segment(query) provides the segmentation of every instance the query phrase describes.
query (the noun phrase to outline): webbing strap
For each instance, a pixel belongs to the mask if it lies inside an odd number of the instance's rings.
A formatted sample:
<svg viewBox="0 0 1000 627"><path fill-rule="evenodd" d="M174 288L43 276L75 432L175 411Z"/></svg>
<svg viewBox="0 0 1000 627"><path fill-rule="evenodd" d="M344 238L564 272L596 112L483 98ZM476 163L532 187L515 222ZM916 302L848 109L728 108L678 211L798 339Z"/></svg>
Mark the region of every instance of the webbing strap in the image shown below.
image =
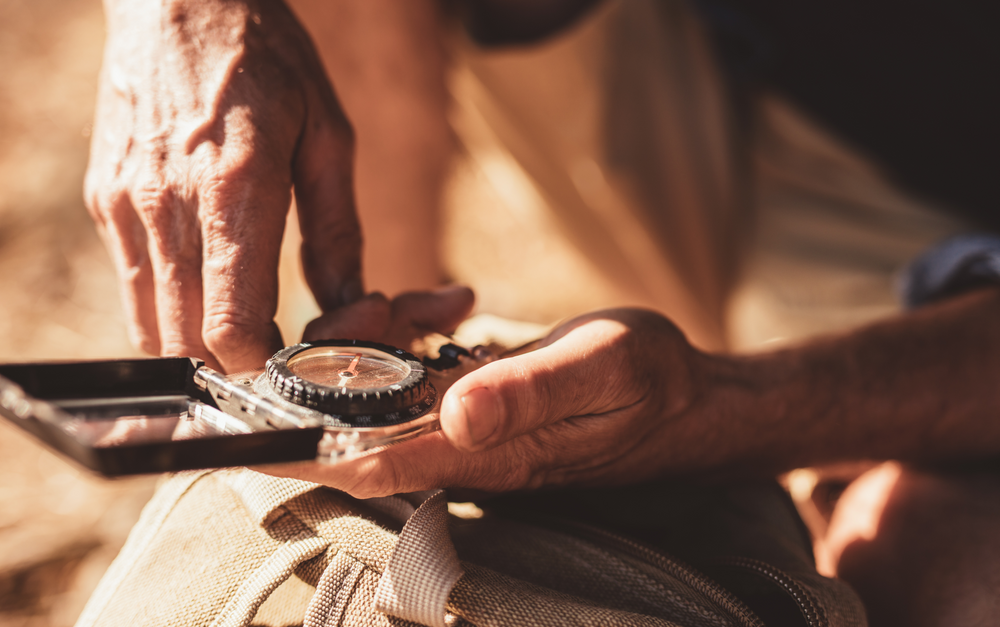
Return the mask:
<svg viewBox="0 0 1000 627"><path fill-rule="evenodd" d="M419 506L404 526L387 568L380 579L375 598L375 608L384 613L431 627L446 627L446 605L451 590L463 574L459 560L448 530L448 515L446 493L437 490Z"/></svg>
<svg viewBox="0 0 1000 627"><path fill-rule="evenodd" d="M291 516L286 515L278 519L271 525L273 534L281 536L289 536L287 540L256 569L245 580L223 608L212 627L245 627L250 624L260 606L282 582L288 579L298 565L323 552L330 544L329 540L318 535Z"/></svg>

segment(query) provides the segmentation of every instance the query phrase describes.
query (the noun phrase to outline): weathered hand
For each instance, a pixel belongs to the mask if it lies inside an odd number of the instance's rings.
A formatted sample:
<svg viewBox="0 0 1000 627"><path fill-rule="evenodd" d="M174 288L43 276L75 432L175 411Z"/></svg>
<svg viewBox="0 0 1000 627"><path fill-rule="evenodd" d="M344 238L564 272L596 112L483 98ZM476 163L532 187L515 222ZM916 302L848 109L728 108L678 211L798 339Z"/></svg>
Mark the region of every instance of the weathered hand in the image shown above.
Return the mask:
<svg viewBox="0 0 1000 627"><path fill-rule="evenodd" d="M600 312L578 318L554 331L536 351L490 363L457 381L444 396L441 415L442 431L397 445L380 453L333 466L310 463L272 467L267 472L323 483L362 498L439 487L459 487L494 492L554 485L630 483L691 463L713 439L699 437L711 423L690 418L702 392L702 358L668 320L651 312L623 309Z"/></svg>
<svg viewBox="0 0 1000 627"><path fill-rule="evenodd" d="M87 205L115 261L132 342L150 354L198 356L213 366L230 372L258 366L284 344L273 321L277 297L277 267L281 240L293 183L303 237L302 255L307 280L324 312L362 296L359 265L360 239L351 186L353 135L306 33L280 0L135 0L107 1L108 35L85 191Z"/></svg>
<svg viewBox="0 0 1000 627"><path fill-rule="evenodd" d="M344 338L376 341L408 349L412 341L430 333L451 334L468 316L474 304L475 295L468 287L453 285L426 292L411 292L400 294L390 301L380 293L372 293L353 303L322 315L308 324L305 330L303 341Z"/></svg>

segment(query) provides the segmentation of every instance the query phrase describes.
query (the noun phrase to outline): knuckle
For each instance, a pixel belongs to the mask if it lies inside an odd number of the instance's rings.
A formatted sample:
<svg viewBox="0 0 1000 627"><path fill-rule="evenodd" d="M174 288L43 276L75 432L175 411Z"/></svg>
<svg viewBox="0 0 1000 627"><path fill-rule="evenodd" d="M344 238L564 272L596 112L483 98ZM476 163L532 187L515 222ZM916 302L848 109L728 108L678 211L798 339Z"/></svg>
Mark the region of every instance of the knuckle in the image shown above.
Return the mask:
<svg viewBox="0 0 1000 627"><path fill-rule="evenodd" d="M291 167L286 160L284 169L272 168L274 164L280 162L277 158L254 145L252 140L223 152L220 156L216 165L218 171L225 172L225 177L217 177L213 178L227 180L240 179L249 181L264 175L273 178L280 177L291 179Z"/></svg>
<svg viewBox="0 0 1000 627"><path fill-rule="evenodd" d="M144 179L130 190L131 208L124 202L117 208L123 211L128 210L138 216L138 225L144 228L149 240L164 260L189 268L200 265L202 253L201 231L196 216L186 210L187 199L175 186L160 176L151 176Z"/></svg>
<svg viewBox="0 0 1000 627"><path fill-rule="evenodd" d="M109 220L114 220L115 208L119 205L126 194L123 190L104 182L98 182L88 175L84 186L83 195L84 203L91 217L102 226Z"/></svg>
<svg viewBox="0 0 1000 627"><path fill-rule="evenodd" d="M642 339L639 334L635 333L631 325L626 322L615 319L602 319L593 323L599 326L599 332L605 346L616 354L628 354L633 350L641 346Z"/></svg>
<svg viewBox="0 0 1000 627"><path fill-rule="evenodd" d="M199 338L194 337L182 330L172 329L162 331L160 346L160 354L164 356L179 356L205 358Z"/></svg>
<svg viewBox="0 0 1000 627"><path fill-rule="evenodd" d="M133 204L139 213L156 221L165 209L172 209L177 203L178 199L174 189L164 178L157 176L149 176L144 178L136 185L131 194Z"/></svg>
<svg viewBox="0 0 1000 627"><path fill-rule="evenodd" d="M167 242L176 235L176 216L180 207L180 200L175 190L165 179L158 177L148 177L142 181L131 190L130 196L134 210L149 231L153 239L161 243Z"/></svg>
<svg viewBox="0 0 1000 627"><path fill-rule="evenodd" d="M236 177L230 177L228 172L224 173L220 171L216 171L216 173L202 178L198 190L199 199L206 207L220 207L228 205L232 194L231 190L235 186L231 184Z"/></svg>
<svg viewBox="0 0 1000 627"><path fill-rule="evenodd" d="M262 171L260 164L247 164L234 166L224 165L200 180L197 187L198 205L198 216L207 232L219 233L227 237L251 241L259 238L262 231L280 230L284 228L284 222L291 199L291 180L281 180L281 175Z"/></svg>
<svg viewBox="0 0 1000 627"><path fill-rule="evenodd" d="M521 360L513 365L512 377L514 385L506 386L509 393L504 395L512 402L513 418L518 431L523 432L538 426L531 423L545 420L550 417L554 408L553 389L551 379L552 369L546 364L536 361L528 365Z"/></svg>
<svg viewBox="0 0 1000 627"><path fill-rule="evenodd" d="M280 333L271 318L265 318L263 310L245 307L234 311L239 313L212 314L206 315L203 319L201 338L207 350L213 354L225 369L243 369L261 367L268 356L281 346Z"/></svg>
<svg viewBox="0 0 1000 627"><path fill-rule="evenodd" d="M261 337L260 325L253 323L248 319L231 315L219 315L215 316L205 316L202 336L207 348L214 353L221 352L239 352L240 347L246 347L252 344Z"/></svg>
<svg viewBox="0 0 1000 627"><path fill-rule="evenodd" d="M228 150L224 155L217 155L201 160L195 170L198 194L201 199L225 199L245 189L249 186L257 187L265 177L274 176L273 172L266 172L257 151L247 146L240 146Z"/></svg>

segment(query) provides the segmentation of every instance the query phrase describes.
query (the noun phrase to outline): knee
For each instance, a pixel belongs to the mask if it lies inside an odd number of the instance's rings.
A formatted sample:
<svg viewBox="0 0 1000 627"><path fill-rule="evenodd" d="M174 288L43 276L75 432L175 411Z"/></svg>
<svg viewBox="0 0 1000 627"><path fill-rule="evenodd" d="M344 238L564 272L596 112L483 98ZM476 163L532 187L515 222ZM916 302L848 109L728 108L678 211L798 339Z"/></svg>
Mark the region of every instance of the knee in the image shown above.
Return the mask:
<svg viewBox="0 0 1000 627"><path fill-rule="evenodd" d="M823 569L851 583L862 597L869 612L872 625L992 625L1000 623L1000 601L996 598L1000 585L1000 475L983 473L944 474L911 470L892 463L879 466L852 483L838 503L818 558Z"/></svg>

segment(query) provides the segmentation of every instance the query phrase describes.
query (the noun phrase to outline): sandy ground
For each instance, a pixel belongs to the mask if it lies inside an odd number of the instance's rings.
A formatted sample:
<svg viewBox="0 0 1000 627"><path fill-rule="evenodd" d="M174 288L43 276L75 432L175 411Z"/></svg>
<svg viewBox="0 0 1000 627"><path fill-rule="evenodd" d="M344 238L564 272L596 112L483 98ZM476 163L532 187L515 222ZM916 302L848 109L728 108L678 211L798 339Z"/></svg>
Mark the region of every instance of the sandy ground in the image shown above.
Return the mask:
<svg viewBox="0 0 1000 627"><path fill-rule="evenodd" d="M79 358L119 357L135 355L126 338L111 264L82 205L81 188L86 162L96 80L104 34L99 0L2 0L0 8L0 362ZM155 478L109 481L96 478L51 454L9 425L0 421L0 626L71 626L95 584L116 553L152 490Z"/></svg>

